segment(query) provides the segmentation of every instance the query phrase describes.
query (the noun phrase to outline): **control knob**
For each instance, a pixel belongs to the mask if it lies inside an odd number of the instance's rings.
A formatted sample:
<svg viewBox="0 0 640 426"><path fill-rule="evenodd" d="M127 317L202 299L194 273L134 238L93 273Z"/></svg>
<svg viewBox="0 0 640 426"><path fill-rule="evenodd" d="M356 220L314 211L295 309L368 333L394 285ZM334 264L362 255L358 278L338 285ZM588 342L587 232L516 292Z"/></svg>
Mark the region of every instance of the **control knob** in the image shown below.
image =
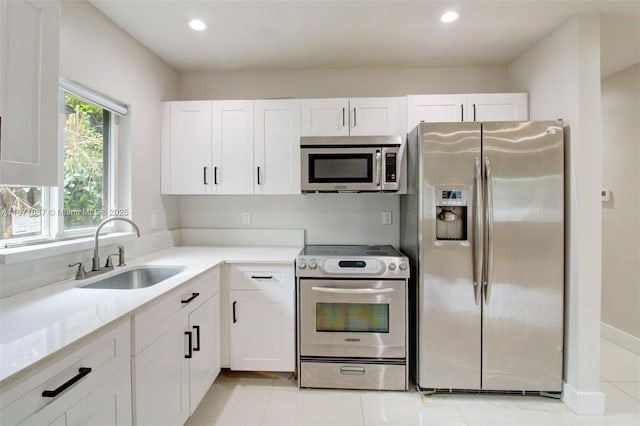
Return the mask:
<svg viewBox="0 0 640 426"><path fill-rule="evenodd" d="M313 270L317 268L317 264L314 260L310 261L308 267L309 265L309 268Z"/></svg>
<svg viewBox="0 0 640 426"><path fill-rule="evenodd" d="M392 263L391 262L388 266L388 268L390 271L394 271L396 268L396 264Z"/></svg>
<svg viewBox="0 0 640 426"><path fill-rule="evenodd" d="M305 269L306 267L307 266L305 261L303 260L302 260L298 262L298 268L301 269Z"/></svg>
<svg viewBox="0 0 640 426"><path fill-rule="evenodd" d="M403 271L407 270L407 265L404 263L400 263L399 268L399 269Z"/></svg>

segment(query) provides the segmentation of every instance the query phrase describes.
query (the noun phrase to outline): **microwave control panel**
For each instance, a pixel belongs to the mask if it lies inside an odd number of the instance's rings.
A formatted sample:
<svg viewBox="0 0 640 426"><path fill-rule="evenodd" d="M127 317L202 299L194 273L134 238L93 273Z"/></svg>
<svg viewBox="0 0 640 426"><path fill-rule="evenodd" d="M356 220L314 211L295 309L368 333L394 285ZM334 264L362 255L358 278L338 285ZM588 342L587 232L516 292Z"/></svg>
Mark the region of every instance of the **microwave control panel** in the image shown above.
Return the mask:
<svg viewBox="0 0 640 426"><path fill-rule="evenodd" d="M397 156L396 152L385 152L385 182L397 182Z"/></svg>

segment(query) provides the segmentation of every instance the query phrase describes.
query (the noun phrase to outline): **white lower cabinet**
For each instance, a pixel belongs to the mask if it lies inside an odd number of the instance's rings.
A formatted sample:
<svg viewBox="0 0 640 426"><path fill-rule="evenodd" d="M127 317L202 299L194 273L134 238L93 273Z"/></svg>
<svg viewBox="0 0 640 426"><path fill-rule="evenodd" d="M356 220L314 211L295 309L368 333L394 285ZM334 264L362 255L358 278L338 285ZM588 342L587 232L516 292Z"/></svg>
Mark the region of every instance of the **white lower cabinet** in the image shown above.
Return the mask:
<svg viewBox="0 0 640 426"><path fill-rule="evenodd" d="M119 426L132 425L130 366L130 323L127 321L103 335L96 338L70 354L4 390L0 396L0 422L3 426L16 425L98 425Z"/></svg>
<svg viewBox="0 0 640 426"><path fill-rule="evenodd" d="M230 369L235 370L276 371L295 371L295 286L293 265L231 265L229 290L230 313Z"/></svg>
<svg viewBox="0 0 640 426"><path fill-rule="evenodd" d="M134 316L134 338L137 351L132 360L133 369L134 417L136 425L181 425L185 423L217 376L220 370L219 339L220 316L219 311L219 269L194 280L179 291L166 296L144 311ZM153 339L150 343L138 345L138 341L148 342L150 334Z"/></svg>

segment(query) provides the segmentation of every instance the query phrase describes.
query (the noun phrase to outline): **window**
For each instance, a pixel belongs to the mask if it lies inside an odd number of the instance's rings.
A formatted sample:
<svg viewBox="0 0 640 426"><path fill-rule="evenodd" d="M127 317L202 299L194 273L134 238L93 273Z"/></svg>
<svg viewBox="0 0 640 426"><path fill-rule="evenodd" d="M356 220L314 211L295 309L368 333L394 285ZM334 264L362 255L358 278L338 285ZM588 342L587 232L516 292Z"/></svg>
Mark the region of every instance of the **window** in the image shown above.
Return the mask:
<svg viewBox="0 0 640 426"><path fill-rule="evenodd" d="M115 166L117 122L127 111L125 107L75 84L66 81L61 83L61 111L64 127L61 132L62 170L58 188L30 187L0 187L0 247L70 236L90 234L110 212L115 211ZM129 214L128 209L117 209L120 214Z"/></svg>

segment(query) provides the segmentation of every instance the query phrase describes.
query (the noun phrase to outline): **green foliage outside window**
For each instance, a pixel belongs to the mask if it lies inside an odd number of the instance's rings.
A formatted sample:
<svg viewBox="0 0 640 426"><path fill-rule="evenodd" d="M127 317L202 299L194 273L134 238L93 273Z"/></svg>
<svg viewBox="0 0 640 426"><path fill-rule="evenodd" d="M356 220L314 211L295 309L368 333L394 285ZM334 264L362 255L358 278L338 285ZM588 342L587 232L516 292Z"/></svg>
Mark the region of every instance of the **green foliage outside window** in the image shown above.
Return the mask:
<svg viewBox="0 0 640 426"><path fill-rule="evenodd" d="M65 138L64 161L64 229L96 226L100 222L102 214L106 209L103 190L105 186L104 142L105 138L105 111L101 108L75 97L69 93L65 93Z"/></svg>

